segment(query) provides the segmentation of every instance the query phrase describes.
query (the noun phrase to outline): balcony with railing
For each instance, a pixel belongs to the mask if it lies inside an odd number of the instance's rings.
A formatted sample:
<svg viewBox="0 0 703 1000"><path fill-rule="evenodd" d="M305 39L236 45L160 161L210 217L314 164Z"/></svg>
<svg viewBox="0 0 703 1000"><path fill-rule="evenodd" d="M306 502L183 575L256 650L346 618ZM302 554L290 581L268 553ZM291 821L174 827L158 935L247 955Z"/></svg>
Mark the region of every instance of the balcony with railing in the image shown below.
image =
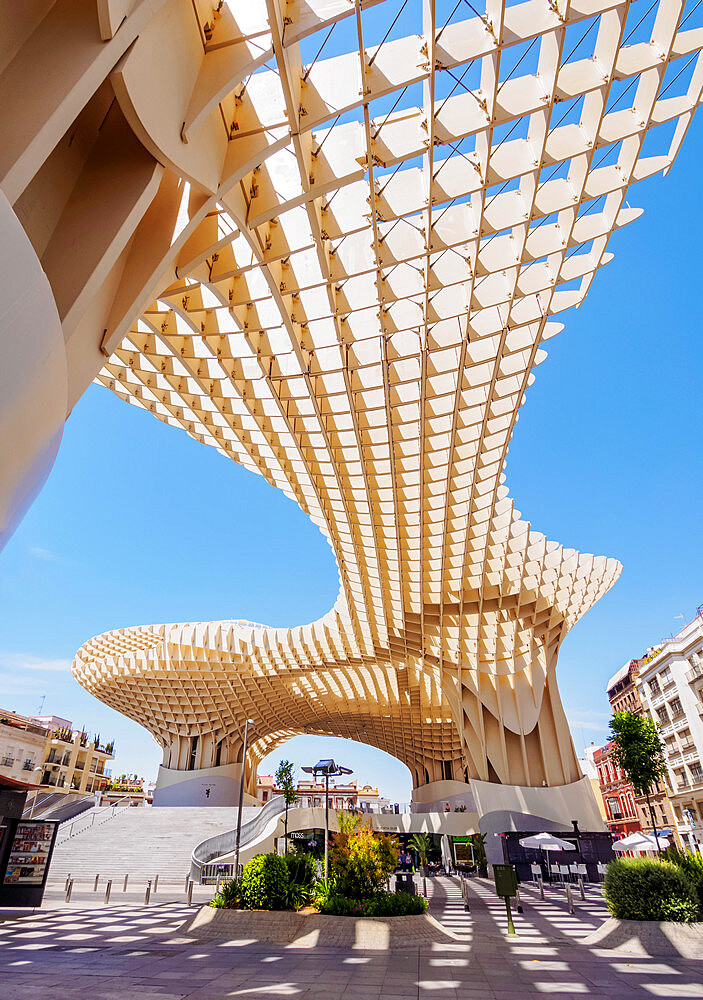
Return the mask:
<svg viewBox="0 0 703 1000"><path fill-rule="evenodd" d="M12 767L14 764L14 757L7 755L0 759L0 765L6 767Z"/></svg>
<svg viewBox="0 0 703 1000"><path fill-rule="evenodd" d="M703 682L703 667L699 664L691 667L686 673L686 679L689 684L692 684L698 682Z"/></svg>

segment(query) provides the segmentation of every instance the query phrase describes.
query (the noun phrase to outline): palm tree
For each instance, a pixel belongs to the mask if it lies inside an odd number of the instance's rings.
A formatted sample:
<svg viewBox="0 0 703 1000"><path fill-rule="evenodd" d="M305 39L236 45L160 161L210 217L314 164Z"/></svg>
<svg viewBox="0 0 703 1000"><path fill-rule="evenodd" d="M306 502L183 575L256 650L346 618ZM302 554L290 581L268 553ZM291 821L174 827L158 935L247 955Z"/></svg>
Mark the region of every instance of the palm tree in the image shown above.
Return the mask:
<svg viewBox="0 0 703 1000"><path fill-rule="evenodd" d="M423 894L427 897L426 885L427 863L431 842L429 835L425 833L415 833L408 839L408 847L417 853L423 877Z"/></svg>

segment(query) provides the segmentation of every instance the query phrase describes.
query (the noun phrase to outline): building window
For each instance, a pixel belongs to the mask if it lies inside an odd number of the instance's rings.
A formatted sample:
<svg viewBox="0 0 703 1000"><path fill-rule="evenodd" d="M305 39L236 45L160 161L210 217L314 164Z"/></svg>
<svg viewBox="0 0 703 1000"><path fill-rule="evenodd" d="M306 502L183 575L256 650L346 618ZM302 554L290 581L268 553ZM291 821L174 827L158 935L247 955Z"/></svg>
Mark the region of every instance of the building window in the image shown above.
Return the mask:
<svg viewBox="0 0 703 1000"><path fill-rule="evenodd" d="M703 769L699 761L694 761L690 766L691 776L694 782L697 783L703 781Z"/></svg>
<svg viewBox="0 0 703 1000"><path fill-rule="evenodd" d="M676 717L683 714L683 709L682 704L678 696L671 700L668 704L671 712L672 717Z"/></svg>
<svg viewBox="0 0 703 1000"><path fill-rule="evenodd" d="M663 725L666 725L669 721L669 716L665 705L657 708L657 714L659 722Z"/></svg>
<svg viewBox="0 0 703 1000"><path fill-rule="evenodd" d="M659 681L657 677L653 677L649 683L650 694L655 695L660 692L660 688Z"/></svg>
<svg viewBox="0 0 703 1000"><path fill-rule="evenodd" d="M607 804L611 819L617 820L622 818L622 814L620 808L620 804L618 799L613 797L607 799Z"/></svg>

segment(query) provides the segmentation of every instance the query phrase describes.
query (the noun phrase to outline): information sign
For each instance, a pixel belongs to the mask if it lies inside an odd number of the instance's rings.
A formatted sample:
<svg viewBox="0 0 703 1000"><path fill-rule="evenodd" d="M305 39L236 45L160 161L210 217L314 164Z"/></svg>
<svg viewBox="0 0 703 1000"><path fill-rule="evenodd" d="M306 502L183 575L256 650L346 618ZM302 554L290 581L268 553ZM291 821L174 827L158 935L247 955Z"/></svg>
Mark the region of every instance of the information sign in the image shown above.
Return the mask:
<svg viewBox="0 0 703 1000"><path fill-rule="evenodd" d="M455 842L454 847L455 859L457 863L473 863L473 854L471 845L468 843L459 843Z"/></svg>

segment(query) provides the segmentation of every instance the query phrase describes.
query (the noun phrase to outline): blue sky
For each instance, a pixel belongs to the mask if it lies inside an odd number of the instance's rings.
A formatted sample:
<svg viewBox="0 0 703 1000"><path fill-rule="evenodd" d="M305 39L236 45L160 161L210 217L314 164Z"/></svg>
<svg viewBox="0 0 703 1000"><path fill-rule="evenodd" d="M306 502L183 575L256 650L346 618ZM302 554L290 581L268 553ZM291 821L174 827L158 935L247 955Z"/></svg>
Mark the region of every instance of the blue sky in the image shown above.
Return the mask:
<svg viewBox="0 0 703 1000"><path fill-rule="evenodd" d="M620 665L689 620L703 601L702 472L700 459L703 436L703 345L700 315L703 213L700 196L700 164L703 157L703 117L698 115L669 178L656 177L630 189L629 204L645 207L644 217L612 237L615 260L599 273L582 308L559 316L567 328L548 343L549 357L539 368L518 423L508 459L507 480L521 514L552 539L581 550L618 557L625 567L619 583L569 634L560 654L559 681L577 748L605 738L609 713L604 684ZM82 641L109 628L145 623L241 617L283 627L318 618L332 606L338 589L330 546L293 503L258 478L98 387L91 387L70 416L58 460L42 493L0 557L0 706L35 713L45 695L44 709L117 740L116 770L154 776L161 754L143 729L92 698L69 676L71 658ZM330 755L354 768L356 778L377 783L393 800L409 799L410 777L403 765L379 751L337 740L298 736L263 765L267 772L285 755L302 765Z"/></svg>

